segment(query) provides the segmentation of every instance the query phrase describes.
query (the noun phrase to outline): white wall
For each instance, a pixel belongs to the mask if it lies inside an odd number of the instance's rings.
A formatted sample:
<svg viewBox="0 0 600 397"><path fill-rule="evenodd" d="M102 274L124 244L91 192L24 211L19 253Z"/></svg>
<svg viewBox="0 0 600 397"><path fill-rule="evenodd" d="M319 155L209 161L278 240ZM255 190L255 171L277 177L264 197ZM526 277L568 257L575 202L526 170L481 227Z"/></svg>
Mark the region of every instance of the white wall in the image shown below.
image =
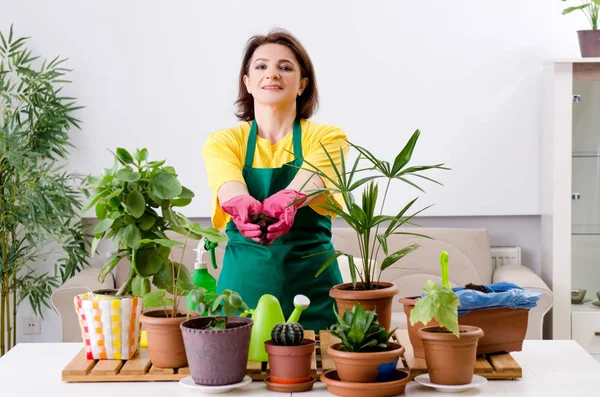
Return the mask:
<svg viewBox="0 0 600 397"><path fill-rule="evenodd" d="M446 162L453 171L435 174L446 186L430 186L420 204L436 204L425 215L436 216L539 214L538 161L542 62L549 58L578 55L575 25L584 26L583 15L561 17L562 2L542 0L505 0L501 2L462 0L440 2L305 0L300 8L296 3L270 0L203 2L188 0L175 2L142 0L90 2L72 0L1 2L0 26L4 32L13 21L19 35L33 36L30 44L40 55L69 57L74 84L68 89L86 108L79 115L83 122L83 133L73 135L77 149L70 158L73 170L96 174L113 163L108 149L148 146L152 158L166 158L178 171L183 182L198 194L196 199L185 212L192 217L210 217L210 197L200 151L204 139L215 130L235 125L232 103L236 96L238 68L244 43L250 35L267 31L273 25L287 28L302 40L314 60L323 105L314 120L343 126L352 141L368 146L380 157L390 159L417 127L424 131L414 159L420 163ZM388 200L389 211L396 211L419 192L402 186L391 189L396 200Z"/></svg>

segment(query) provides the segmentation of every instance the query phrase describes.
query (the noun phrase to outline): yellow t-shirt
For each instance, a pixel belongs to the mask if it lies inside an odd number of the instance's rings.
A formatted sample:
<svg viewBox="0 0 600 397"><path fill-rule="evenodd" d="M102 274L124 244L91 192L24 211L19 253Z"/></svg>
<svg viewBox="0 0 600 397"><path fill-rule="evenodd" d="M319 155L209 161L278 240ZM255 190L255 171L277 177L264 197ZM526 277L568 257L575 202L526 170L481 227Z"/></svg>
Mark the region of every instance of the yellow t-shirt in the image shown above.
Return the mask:
<svg viewBox="0 0 600 397"><path fill-rule="evenodd" d="M250 129L250 123L245 123L230 129L217 131L208 137L203 147L203 154L208 176L208 183L213 193L212 208L212 220L213 226L219 229L224 228L229 219L229 215L223 212L218 201L217 192L224 183L231 181L237 181L246 185L242 175ZM306 120L301 120L302 136L302 151L304 159L317 167L327 175L336 181L336 174L321 144L326 148L339 170L341 166L340 146L346 158L348 151L348 145L345 134L341 128L331 125L319 124ZM256 147L253 162L253 168L280 168L284 164L294 160L293 149L293 135L291 131L273 145L268 139L257 136ZM309 206L321 215L334 215L318 206L328 201L321 195L310 202ZM331 182L325 179L324 182L327 188L334 188ZM306 162L302 168L310 168ZM335 194L333 197L340 202Z"/></svg>

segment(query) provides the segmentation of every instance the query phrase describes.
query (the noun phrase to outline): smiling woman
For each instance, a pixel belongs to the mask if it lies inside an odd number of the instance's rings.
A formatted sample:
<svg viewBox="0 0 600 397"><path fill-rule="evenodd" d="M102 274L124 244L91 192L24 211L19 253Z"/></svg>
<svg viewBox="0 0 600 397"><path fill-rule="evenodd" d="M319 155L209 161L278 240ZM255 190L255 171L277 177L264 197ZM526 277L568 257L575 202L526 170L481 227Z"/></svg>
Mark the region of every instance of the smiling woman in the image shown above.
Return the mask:
<svg viewBox="0 0 600 397"><path fill-rule="evenodd" d="M326 174L334 176L333 164L340 168L342 154L346 156L348 149L345 134L339 127L314 123L308 120L316 110L318 103L318 93L312 61L299 41L286 31L275 30L266 35L254 36L247 42L239 76L238 118L245 123L236 127L215 132L205 142L203 154L213 195L213 225L218 228L225 227L229 240L227 245L217 290L232 289L239 292L250 307L255 307L262 294L272 294L278 298L286 317L294 310L293 297L298 294L307 295L313 304L304 312L301 322L305 329L319 330L326 328L335 321L328 289L342 281L337 262L318 278L313 278L323 260L305 257L313 253L334 250L331 241L331 222L333 214L320 207L327 199L324 194L307 197L307 190L329 186L319 176L300 169L304 160L324 170ZM261 225L254 223L256 219L262 219L265 215L274 221L270 225ZM333 155L331 162L323 148Z"/></svg>

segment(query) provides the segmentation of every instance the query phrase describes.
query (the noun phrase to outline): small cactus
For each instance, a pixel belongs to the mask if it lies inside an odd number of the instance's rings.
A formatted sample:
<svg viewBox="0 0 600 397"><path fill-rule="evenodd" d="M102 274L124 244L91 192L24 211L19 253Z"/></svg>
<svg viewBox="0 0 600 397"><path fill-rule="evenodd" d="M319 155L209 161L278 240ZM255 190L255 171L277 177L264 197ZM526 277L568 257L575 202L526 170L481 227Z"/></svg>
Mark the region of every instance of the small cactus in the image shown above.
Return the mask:
<svg viewBox="0 0 600 397"><path fill-rule="evenodd" d="M297 346L301 344L304 338L304 330L302 326L298 323L279 323L274 326L271 331L271 339L275 345L284 346Z"/></svg>

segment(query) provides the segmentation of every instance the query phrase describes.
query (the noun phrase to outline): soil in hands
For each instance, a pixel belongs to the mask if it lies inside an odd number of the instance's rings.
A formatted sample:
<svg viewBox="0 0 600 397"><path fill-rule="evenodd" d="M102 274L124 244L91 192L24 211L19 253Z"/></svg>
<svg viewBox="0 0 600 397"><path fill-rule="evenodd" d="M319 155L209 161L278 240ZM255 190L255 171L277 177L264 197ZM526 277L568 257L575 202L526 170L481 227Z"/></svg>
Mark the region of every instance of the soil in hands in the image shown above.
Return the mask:
<svg viewBox="0 0 600 397"><path fill-rule="evenodd" d="M487 294L488 292L487 288L485 286L481 285L477 285L470 283L465 285L465 288L468 289L479 291Z"/></svg>
<svg viewBox="0 0 600 397"><path fill-rule="evenodd" d="M278 219L264 213L256 213L250 215L250 221L251 223L259 225L262 234L261 239L261 245L267 245L268 241L266 237L268 230L268 226L272 225L278 221Z"/></svg>

